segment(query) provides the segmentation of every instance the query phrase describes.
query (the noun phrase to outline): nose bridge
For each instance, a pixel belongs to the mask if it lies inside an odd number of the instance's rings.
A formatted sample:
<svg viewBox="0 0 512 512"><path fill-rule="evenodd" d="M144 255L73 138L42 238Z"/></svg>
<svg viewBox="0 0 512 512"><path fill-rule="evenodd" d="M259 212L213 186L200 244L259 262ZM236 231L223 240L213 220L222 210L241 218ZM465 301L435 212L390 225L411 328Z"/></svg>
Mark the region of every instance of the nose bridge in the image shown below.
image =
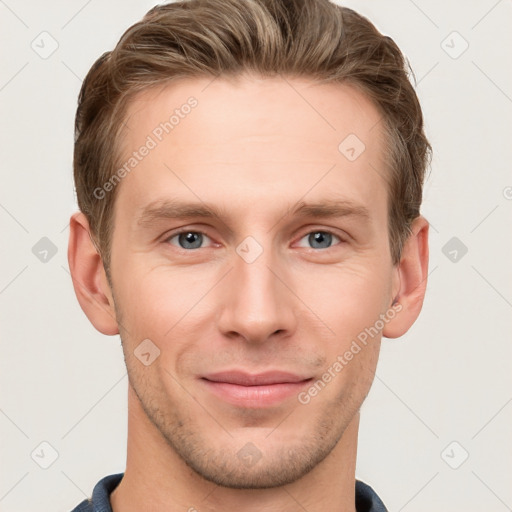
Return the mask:
<svg viewBox="0 0 512 512"><path fill-rule="evenodd" d="M259 242L253 237L247 237L236 248L233 258L233 268L229 275L229 281L224 289L226 294L220 318L220 328L224 334L232 336L236 333L247 340L253 342L266 340L275 333L290 334L295 328L293 296L281 280L283 265L279 263L272 248Z"/></svg>

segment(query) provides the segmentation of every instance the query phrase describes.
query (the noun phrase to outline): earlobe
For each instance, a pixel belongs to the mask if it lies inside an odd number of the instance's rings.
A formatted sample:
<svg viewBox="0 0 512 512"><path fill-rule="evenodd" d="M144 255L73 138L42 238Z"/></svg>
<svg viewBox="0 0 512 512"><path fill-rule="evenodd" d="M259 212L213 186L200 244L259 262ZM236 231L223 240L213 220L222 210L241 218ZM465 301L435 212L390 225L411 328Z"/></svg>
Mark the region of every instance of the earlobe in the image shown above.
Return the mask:
<svg viewBox="0 0 512 512"><path fill-rule="evenodd" d="M102 260L91 238L89 224L84 214L79 212L72 215L70 221L70 233L68 249L68 261L74 289L78 300L83 311L97 330L106 335L114 335L119 333L113 300L106 276Z"/></svg>
<svg viewBox="0 0 512 512"><path fill-rule="evenodd" d="M402 252L401 259L397 268L399 285L398 291L395 296L393 308L398 312L386 325L383 330L383 336L390 338L396 338L406 333L419 316L423 303L427 282L429 253L428 242L429 223L424 217L420 216L413 221L411 228L411 234L405 243Z"/></svg>

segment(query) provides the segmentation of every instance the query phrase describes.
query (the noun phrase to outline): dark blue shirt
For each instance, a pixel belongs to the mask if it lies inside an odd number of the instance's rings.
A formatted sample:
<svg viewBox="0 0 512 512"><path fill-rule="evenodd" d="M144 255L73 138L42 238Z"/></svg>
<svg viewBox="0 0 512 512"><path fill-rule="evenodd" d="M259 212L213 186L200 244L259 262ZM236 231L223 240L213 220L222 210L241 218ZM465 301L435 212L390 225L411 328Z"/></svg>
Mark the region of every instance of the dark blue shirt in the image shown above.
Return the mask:
<svg viewBox="0 0 512 512"><path fill-rule="evenodd" d="M91 499L85 500L76 507L72 512L112 512L109 499L110 495L120 482L124 474L122 473L106 476L95 485ZM373 489L362 481L356 480L355 494L356 508L357 512L388 512L383 503Z"/></svg>

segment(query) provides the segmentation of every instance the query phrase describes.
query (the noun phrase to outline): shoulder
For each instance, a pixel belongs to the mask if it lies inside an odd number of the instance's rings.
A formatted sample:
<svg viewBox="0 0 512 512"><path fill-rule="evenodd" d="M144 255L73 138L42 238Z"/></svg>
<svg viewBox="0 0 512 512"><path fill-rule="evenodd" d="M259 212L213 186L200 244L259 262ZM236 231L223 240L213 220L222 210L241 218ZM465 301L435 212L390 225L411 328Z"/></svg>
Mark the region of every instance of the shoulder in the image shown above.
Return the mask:
<svg viewBox="0 0 512 512"><path fill-rule="evenodd" d="M108 475L101 479L95 486L93 490L92 497L83 501L70 512L112 512L109 498L111 493L117 486L120 482L124 474L125 473L117 473L119 474Z"/></svg>
<svg viewBox="0 0 512 512"><path fill-rule="evenodd" d="M356 480L356 490L355 494L356 502L356 512L387 512L385 505L373 489L367 484L359 480Z"/></svg>

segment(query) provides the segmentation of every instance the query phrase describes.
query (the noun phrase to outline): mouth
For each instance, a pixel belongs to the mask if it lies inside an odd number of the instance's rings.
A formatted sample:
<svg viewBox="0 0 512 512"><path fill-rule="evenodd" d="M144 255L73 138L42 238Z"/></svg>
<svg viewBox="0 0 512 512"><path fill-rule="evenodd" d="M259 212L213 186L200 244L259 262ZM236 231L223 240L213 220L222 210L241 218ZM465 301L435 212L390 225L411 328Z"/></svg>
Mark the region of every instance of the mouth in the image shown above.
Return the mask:
<svg viewBox="0 0 512 512"><path fill-rule="evenodd" d="M295 396L314 379L313 378L287 372L275 371L256 374L252 374L240 371L227 371L208 375L201 377L201 381L209 392L222 401L241 407L261 408L279 404L288 398Z"/></svg>

